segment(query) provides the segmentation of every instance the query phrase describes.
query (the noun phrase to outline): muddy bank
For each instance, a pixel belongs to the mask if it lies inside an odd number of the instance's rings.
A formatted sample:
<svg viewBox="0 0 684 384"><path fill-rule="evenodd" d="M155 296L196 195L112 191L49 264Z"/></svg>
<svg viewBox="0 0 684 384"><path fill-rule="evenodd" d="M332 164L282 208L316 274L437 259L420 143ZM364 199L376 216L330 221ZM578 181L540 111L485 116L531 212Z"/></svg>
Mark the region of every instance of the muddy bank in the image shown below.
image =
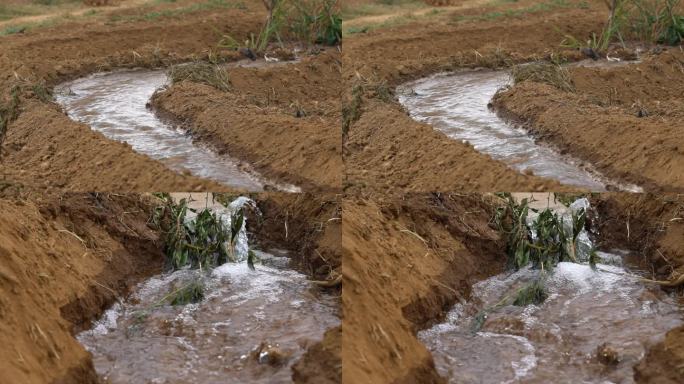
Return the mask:
<svg viewBox="0 0 684 384"><path fill-rule="evenodd" d="M148 224L155 201L140 195L68 194L60 197L25 200L7 199L0 201L2 226L0 256L3 260L0 269L0 316L3 320L0 330L0 338L9 348L3 348L0 380L33 383L95 383L97 379L90 356L72 336L76 332L89 328L90 322L98 318L119 297L124 297L137 282L161 271L164 261L162 252L163 240ZM286 194L273 194L258 202L264 216L260 223L255 222L254 240L258 243L292 250L292 265L302 271L320 271L320 276L311 274L311 278L327 279L339 265L340 244L338 220L327 221L336 214L334 198L317 198ZM317 382L311 374L325 368L330 382L340 382L341 369L339 328L329 330L322 341L306 346L309 351L295 365L292 373L296 383ZM270 238L261 234L285 227L288 222L288 236L275 234ZM327 258L326 267L315 268L317 261L309 260L315 254ZM335 296L338 287L323 288Z"/></svg>
<svg viewBox="0 0 684 384"><path fill-rule="evenodd" d="M206 85L183 81L155 94L152 104L162 116L181 122L196 139L232 156L253 164L255 169L267 177L298 185L305 191L331 191L340 189L343 175L343 166L341 153L339 96L340 92L340 55L337 48L328 48L314 56L306 56L296 63L251 68L241 67L227 67L230 89L225 92Z"/></svg>
<svg viewBox="0 0 684 384"><path fill-rule="evenodd" d="M110 305L118 294L125 294L129 288L143 277L161 270L163 256L159 248L158 235L146 226L151 203L147 199L134 195L120 195L74 194L64 195L61 199L33 200L2 200L0 212L1 227L0 236L0 316L3 320L0 326L0 340L4 346L1 351L0 381L30 383L84 383L97 381L89 355L72 336L72 332L84 328Z"/></svg>
<svg viewBox="0 0 684 384"><path fill-rule="evenodd" d="M343 77L346 92L345 107L361 112L351 121L344 147L348 174L347 187L357 189L400 188L404 190L423 191L464 189L488 191L495 190L558 190L564 187L555 182L520 173L476 151L466 144L452 140L427 125L413 121L393 99L381 96L401 83L434 73L462 68L482 67L493 68L554 56L573 60L578 58L577 52L558 48L564 33L583 36L593 31L599 31L606 16L603 3L591 2L586 6L573 1L566 7L550 7L543 11L525 13L519 17L475 18L492 12L529 7L535 2L524 1L487 8L475 1L462 3L462 8L446 11L431 23L429 18L393 27L345 36L344 42ZM355 103L351 89L360 83L366 89L360 102Z"/></svg>
<svg viewBox="0 0 684 384"><path fill-rule="evenodd" d="M653 271L653 279L676 281L684 272L684 210L684 202L681 195L627 194L612 193L599 195L593 199L601 219L596 225L605 242L603 246L611 247L623 243L641 255L641 265ZM668 332L664 341L656 344L648 350L645 357L635 368L635 380L639 383L678 383L684 381L684 373L681 368L684 363L684 328L680 327ZM663 288L669 291L674 290L681 293L681 284L673 288Z"/></svg>
<svg viewBox="0 0 684 384"><path fill-rule="evenodd" d="M18 188L44 190L110 191L115 190L138 191L161 190L222 190L218 184L172 171L160 163L135 153L131 148L107 139L91 131L87 126L73 122L52 104L45 92L58 83L91 73L122 67L160 67L204 57L215 47L221 33L228 33L240 40L257 31L264 17L260 4L251 4L246 9L230 8L197 12L157 21L140 21L71 23L14 35L0 37L0 100L3 105L11 105L10 89L20 86L18 117L8 125L6 137L0 149L0 173L4 183ZM147 9L127 9L125 17L143 16ZM218 53L225 60L237 60L237 53Z"/></svg>
<svg viewBox="0 0 684 384"><path fill-rule="evenodd" d="M593 164L606 175L638 184L651 191L684 191L684 142L681 119L684 113L680 90L684 87L684 54L679 48L672 48L656 54L645 54L640 63L607 68L573 67L568 69L575 91L562 91L551 85L527 81L519 83L510 89L497 94L493 103L500 113L519 122L542 142L552 143L563 151Z"/></svg>
<svg viewBox="0 0 684 384"><path fill-rule="evenodd" d="M349 383L364 382L393 383L442 383L443 379L438 376L431 355L415 336L415 332L428 326L442 316L454 302L463 300L469 293L471 283L502 270L505 261L504 244L497 232L487 226L494 209L489 197L477 195L435 194L416 194L395 198L350 198L343 203L344 226L343 231L343 304L344 316L342 333L345 341L342 347L344 381Z"/></svg>

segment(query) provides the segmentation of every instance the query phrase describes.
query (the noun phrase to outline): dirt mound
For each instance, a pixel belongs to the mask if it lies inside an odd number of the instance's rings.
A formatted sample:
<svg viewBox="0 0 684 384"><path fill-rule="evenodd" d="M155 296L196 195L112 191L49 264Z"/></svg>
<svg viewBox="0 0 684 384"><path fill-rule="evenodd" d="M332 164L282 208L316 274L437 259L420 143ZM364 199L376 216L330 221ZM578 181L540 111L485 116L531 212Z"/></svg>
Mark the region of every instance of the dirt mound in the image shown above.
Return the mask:
<svg viewBox="0 0 684 384"><path fill-rule="evenodd" d="M339 53L335 47L317 55L306 57L297 63L257 68L231 67L227 69L231 85L227 93L206 85L183 81L154 96L153 104L162 115L184 122L194 137L235 157L255 164L255 168L268 177L296 184L306 190L340 190L343 172L340 142L340 109L339 105L340 83Z"/></svg>
<svg viewBox="0 0 684 384"><path fill-rule="evenodd" d="M344 282L342 299L344 312L342 353L344 383L441 383L430 354L415 336L415 332L440 318L454 302L468 296L471 283L501 270L505 257L499 234L487 225L493 214L493 205L488 196L445 194L414 194L396 198L350 198L343 203L343 270Z"/></svg>
<svg viewBox="0 0 684 384"><path fill-rule="evenodd" d="M550 85L526 81L519 83L511 89L497 94L494 104L503 114L519 121L541 140L558 146L564 151L594 164L607 176L635 183L653 191L684 191L684 137L681 133L680 121L684 114L684 104L681 99L680 91L684 86L684 53L677 49L670 49L659 54L646 56L640 64L602 68L570 68L569 72L575 88L574 92L562 91Z"/></svg>

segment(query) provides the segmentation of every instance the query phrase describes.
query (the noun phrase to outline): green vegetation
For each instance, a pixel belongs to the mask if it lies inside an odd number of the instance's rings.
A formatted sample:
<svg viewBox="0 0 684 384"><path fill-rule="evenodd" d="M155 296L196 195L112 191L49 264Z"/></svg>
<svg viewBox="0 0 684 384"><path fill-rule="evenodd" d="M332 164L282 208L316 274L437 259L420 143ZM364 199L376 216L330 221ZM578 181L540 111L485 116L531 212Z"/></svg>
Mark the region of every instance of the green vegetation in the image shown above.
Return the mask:
<svg viewBox="0 0 684 384"><path fill-rule="evenodd" d="M570 35L566 35L560 46L575 48L587 48L597 52L605 52L611 44L617 41L624 45L625 39L629 38L644 42L672 45L676 45L684 41L684 15L675 13L680 9L680 0L612 0L610 4L610 17L599 35L593 34L585 41Z"/></svg>
<svg viewBox="0 0 684 384"><path fill-rule="evenodd" d="M492 221L494 226L505 235L507 244L508 264L510 268L517 270L530 265L539 271L538 275L531 281L511 294L506 296L493 306L484 309L474 318L472 326L474 331L479 330L486 318L487 314L507 305L526 306L532 304L537 305L543 303L548 296L544 286L545 280L559 262L582 262L576 253L576 247L578 235L585 227L585 220L586 212L582 209L572 213L569 229L565 225L563 218L548 208L540 211L529 207L530 200L524 199L518 204L510 193L505 193L500 195L504 200L504 204L497 208ZM589 253L588 258L589 265L594 269L599 259L596 250L592 249ZM530 211L537 213L537 217L532 223L528 225L528 215Z"/></svg>
<svg viewBox="0 0 684 384"><path fill-rule="evenodd" d="M574 92L575 89L569 74L568 71L559 65L550 63L532 63L528 64L523 64L512 67L511 72L511 76L516 84L525 81L531 81L549 84L554 86L557 88L565 91Z"/></svg>
<svg viewBox="0 0 684 384"><path fill-rule="evenodd" d="M48 12L52 12L56 6L69 6L63 9L73 9L80 5L81 0L34 0L28 4L0 4L0 21L13 19L19 17L40 15Z"/></svg>
<svg viewBox="0 0 684 384"><path fill-rule="evenodd" d="M165 250L170 266L174 269L179 269L189 265L193 268L210 269L229 261L236 262L235 247L237 238L244 221L244 213L241 208L231 216L231 228L226 227L223 220L215 213L208 209L198 211L188 207L187 199L182 199L175 204L170 196L163 194L159 196L163 203L156 208L153 220L156 226L165 232ZM191 220L187 219L188 210L197 215Z"/></svg>
<svg viewBox="0 0 684 384"><path fill-rule="evenodd" d="M426 4L419 0L376 0L375 2L359 5L349 6L343 5L342 12L342 16L344 20L348 20L360 17L381 15L402 10L410 11L426 7Z"/></svg>
<svg viewBox="0 0 684 384"><path fill-rule="evenodd" d="M230 216L230 227L226 226L224 220L211 210L207 208L198 210L188 207L189 200L183 198L176 204L168 193L154 194L160 200L160 204L155 209L151 218L152 224L164 233L164 252L167 257L167 264L174 270L188 268L199 269L198 273L188 282L173 290L153 306L168 304L175 305L182 305L199 302L204 298L206 287L202 273L209 272L214 268L227 262L239 262L235 249L239 234L244 222L244 210L240 208ZM255 253L250 250L247 256L247 266L254 271L254 264L257 259ZM230 203L223 198L213 199L225 206ZM188 212L195 213L195 218L188 219Z"/></svg>
<svg viewBox="0 0 684 384"><path fill-rule="evenodd" d="M183 81L190 81L209 85L220 90L227 91L230 89L230 81L227 71L216 65L202 62L196 62L192 63L176 65L171 67L168 71L168 76L174 84Z"/></svg>
<svg viewBox="0 0 684 384"><path fill-rule="evenodd" d="M204 297L205 285L201 279L197 278L177 289L167 296L167 301L174 306L200 302Z"/></svg>
<svg viewBox="0 0 684 384"><path fill-rule="evenodd" d="M243 43L228 35L224 35L219 43L220 47L237 50L242 47L248 48L255 52L264 52L269 44L276 42L281 44L286 36L290 36L301 42L308 44L336 45L341 43L342 35L342 19L337 10L337 0L271 0L266 2L268 6L269 15L266 22L257 36L253 34Z"/></svg>

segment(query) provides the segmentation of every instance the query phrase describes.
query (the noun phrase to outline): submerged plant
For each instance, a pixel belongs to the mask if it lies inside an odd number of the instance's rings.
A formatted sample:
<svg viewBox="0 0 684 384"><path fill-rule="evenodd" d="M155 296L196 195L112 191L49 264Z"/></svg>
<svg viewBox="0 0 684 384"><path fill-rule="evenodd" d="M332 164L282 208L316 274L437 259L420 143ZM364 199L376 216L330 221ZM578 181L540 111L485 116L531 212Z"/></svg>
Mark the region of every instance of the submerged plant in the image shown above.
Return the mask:
<svg viewBox="0 0 684 384"><path fill-rule="evenodd" d="M167 296L167 301L174 306L200 302L204 298L205 286L203 282L199 277L189 283L184 285Z"/></svg>
<svg viewBox="0 0 684 384"><path fill-rule="evenodd" d="M580 233L584 230L586 223L586 210L582 208L572 212L571 221L566 229L563 217L548 208L540 211L529 207L530 200L526 198L517 203L510 192L498 195L504 199L504 203L496 209L493 219L494 226L506 236L506 249L509 267L517 270L531 264L532 268L539 270L537 277L530 283L518 290L512 295L506 296L497 304L484 310L476 316L473 322L473 329L478 330L482 325L488 313L506 305L514 305L523 306L543 303L547 296L544 284L547 274L552 273L556 265L560 262L580 262L579 258L576 253L576 244ZM598 258L596 252L593 248L589 255L589 263L594 269ZM530 211L538 214L535 220L530 223L528 217Z"/></svg>
<svg viewBox="0 0 684 384"><path fill-rule="evenodd" d="M532 304L538 305L544 302L548 296L545 290L543 282L541 278L538 278L533 281L517 291L515 298L512 304L518 306L526 306Z"/></svg>

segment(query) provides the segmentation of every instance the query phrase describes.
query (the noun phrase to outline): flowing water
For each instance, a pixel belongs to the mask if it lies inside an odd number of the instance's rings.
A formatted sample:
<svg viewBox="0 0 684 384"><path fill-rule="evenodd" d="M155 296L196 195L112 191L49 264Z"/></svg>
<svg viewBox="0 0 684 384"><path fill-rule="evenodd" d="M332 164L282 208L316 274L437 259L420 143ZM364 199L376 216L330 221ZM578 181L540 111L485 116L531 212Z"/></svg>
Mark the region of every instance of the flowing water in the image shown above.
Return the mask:
<svg viewBox="0 0 684 384"><path fill-rule="evenodd" d="M71 118L89 125L93 129L114 140L128 143L136 151L162 162L172 169L181 172L188 171L193 175L214 180L222 184L239 189L251 191L262 191L267 184L279 189L298 193L299 188L289 185L281 185L265 180L247 165L227 156L220 155L207 147L194 143L191 137L177 127L159 119L147 105L154 92L169 83L164 70L126 70L107 73L99 73L63 84L56 88L55 99L66 111Z"/></svg>
<svg viewBox="0 0 684 384"><path fill-rule="evenodd" d="M272 250L268 253L254 250L261 261L252 272L245 263L227 263L214 269L209 273L186 269L156 276L139 285L130 297L109 309L93 328L77 335L78 340L92 353L96 372L108 383L291 383L291 367L304 353L309 345L321 339L326 329L339 325L337 298L315 290L305 276L288 268L289 259L284 251ZM174 306L167 301L169 293L199 277L203 278L206 287L204 299L200 303ZM250 199L240 198L226 208L212 208L229 226L230 214L238 207L250 203ZM236 249L239 258L243 258L247 251L247 236L243 225Z"/></svg>
<svg viewBox="0 0 684 384"><path fill-rule="evenodd" d="M548 297L541 305L516 306L506 305L493 309L505 298L515 294L518 289L539 276L539 270L525 268L515 272L506 272L475 284L469 301L456 304L447 315L446 321L419 333L419 337L433 354L438 371L454 383L633 383L633 366L643 357L647 346L661 339L668 330L682 324L682 313L675 300L656 286L646 285L639 280L639 271L628 267L628 253L622 251L598 252L602 260L594 271L588 264L561 262L544 282ZM580 236L581 253L587 253L591 246L586 233ZM479 328L479 315L487 308L487 316ZM599 360L599 351L617 359ZM586 206L586 199L575 207Z"/></svg>
<svg viewBox="0 0 684 384"><path fill-rule="evenodd" d="M609 182L590 167L549 147L537 144L534 139L522 129L504 120L488 107L489 102L499 89L509 84L509 71L478 70L436 75L405 84L398 88L398 100L409 112L412 118L429 124L454 139L468 142L476 149L521 171L531 170L537 176L558 180L562 183L595 191L605 191L607 184L617 188L638 191L639 187Z"/></svg>

